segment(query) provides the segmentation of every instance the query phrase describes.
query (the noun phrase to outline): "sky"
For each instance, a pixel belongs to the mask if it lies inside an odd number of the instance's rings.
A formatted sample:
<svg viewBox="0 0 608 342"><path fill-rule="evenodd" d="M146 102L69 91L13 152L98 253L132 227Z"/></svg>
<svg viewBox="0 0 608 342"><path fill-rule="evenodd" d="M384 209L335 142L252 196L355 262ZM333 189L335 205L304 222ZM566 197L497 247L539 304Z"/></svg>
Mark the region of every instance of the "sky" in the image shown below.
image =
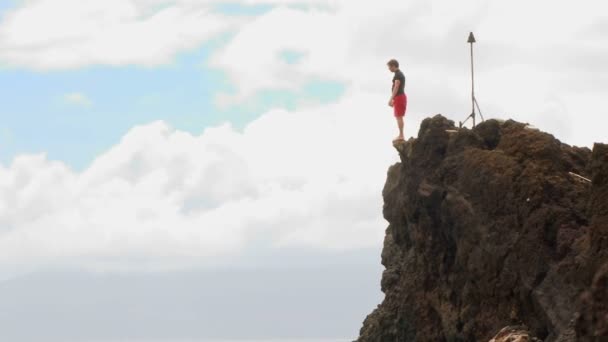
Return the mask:
<svg viewBox="0 0 608 342"><path fill-rule="evenodd" d="M429 0L394 1L322 0L0 0L0 282L16 298L29 298L40 291L41 301L12 302L23 315L0 315L0 325L41 310L41 302L61 310L61 317L86 317L96 308L76 293L89 293L105 305L96 317L108 317L129 307L145 303L165 315L146 321L136 309L125 321L160 322L187 312L191 324L167 326L144 335L115 324L103 329L107 334L99 337L95 324L70 338L77 340L132 336L172 338L249 338L355 337L365 315L381 300L379 259L386 222L382 217L381 191L388 167L399 160L390 143L397 131L388 102L392 77L385 64L391 58L398 59L405 74L408 99L406 136L414 136L422 119L440 113L457 122L470 114L470 50L466 41L470 30L475 33L476 96L484 117L525 121L572 145L592 147L594 142L606 142L604 98L608 87L608 4L598 0L567 1ZM316 281L286 308L279 305L282 297L247 291L248 281L242 283L243 298L261 300L256 308L271 318L295 315L312 298L333 298L329 294L349 293L348 300L321 301L318 309L337 313L335 329L325 329L320 319L312 327L299 320L292 328L217 335L200 327L210 309L171 306L169 301L142 301L132 284L145 284L151 299L176 290L184 302L222 286L201 281L215 272L226 272L225 285L247 275L271 287L274 279L309 274ZM43 287L47 284L74 286L75 297L65 306ZM37 340L35 336L17 330L10 332L11 340ZM103 277L115 292L100 291L94 277ZM189 288L174 280L193 275L197 280ZM50 336L65 340L69 329L55 329ZM152 285L158 279L165 279L166 288Z"/></svg>

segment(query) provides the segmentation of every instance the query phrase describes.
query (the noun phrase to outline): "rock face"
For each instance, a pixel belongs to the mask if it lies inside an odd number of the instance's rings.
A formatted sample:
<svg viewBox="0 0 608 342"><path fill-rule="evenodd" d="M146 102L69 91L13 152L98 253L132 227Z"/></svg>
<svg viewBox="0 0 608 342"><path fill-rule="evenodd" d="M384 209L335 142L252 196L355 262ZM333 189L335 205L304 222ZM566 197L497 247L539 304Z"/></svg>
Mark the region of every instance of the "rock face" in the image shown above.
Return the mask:
<svg viewBox="0 0 608 342"><path fill-rule="evenodd" d="M536 337L545 341L608 341L608 145L597 144L593 151L562 144L552 136L513 121L486 121L472 130L464 129L455 131L454 123L439 115L422 123L418 138L396 145L401 161L389 168L383 195L385 203L383 213L388 222L381 263L386 267L380 284L386 299L365 319L358 341L489 341L506 326L524 324L529 328L528 340ZM571 173L587 178L590 182Z"/></svg>

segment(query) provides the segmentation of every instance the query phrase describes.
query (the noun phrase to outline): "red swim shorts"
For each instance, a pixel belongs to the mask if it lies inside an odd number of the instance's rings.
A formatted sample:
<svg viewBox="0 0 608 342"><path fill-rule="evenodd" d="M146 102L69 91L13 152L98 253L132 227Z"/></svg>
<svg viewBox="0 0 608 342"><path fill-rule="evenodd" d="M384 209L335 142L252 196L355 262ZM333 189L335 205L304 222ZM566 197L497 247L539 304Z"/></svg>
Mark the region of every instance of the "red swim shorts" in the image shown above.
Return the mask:
<svg viewBox="0 0 608 342"><path fill-rule="evenodd" d="M406 94L401 94L394 97L394 106L393 104L394 112L394 116L397 117L403 117L405 114L407 106L407 98Z"/></svg>

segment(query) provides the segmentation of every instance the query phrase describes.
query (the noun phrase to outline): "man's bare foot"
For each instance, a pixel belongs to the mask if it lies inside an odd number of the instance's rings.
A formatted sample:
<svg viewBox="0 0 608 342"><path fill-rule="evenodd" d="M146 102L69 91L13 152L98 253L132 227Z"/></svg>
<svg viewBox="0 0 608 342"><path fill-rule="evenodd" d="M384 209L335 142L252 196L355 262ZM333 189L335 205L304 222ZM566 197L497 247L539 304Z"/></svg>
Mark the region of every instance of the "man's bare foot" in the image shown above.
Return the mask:
<svg viewBox="0 0 608 342"><path fill-rule="evenodd" d="M393 142L397 141L401 141L405 139L404 138L403 136L400 136L396 137L394 140L393 138Z"/></svg>

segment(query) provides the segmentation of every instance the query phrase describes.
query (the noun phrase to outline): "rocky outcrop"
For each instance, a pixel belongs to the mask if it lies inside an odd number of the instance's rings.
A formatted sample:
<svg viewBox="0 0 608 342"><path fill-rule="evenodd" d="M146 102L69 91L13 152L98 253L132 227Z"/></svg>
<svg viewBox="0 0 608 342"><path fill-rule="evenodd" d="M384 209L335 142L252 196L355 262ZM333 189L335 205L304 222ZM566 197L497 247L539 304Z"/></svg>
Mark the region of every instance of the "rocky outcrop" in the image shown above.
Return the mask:
<svg viewBox="0 0 608 342"><path fill-rule="evenodd" d="M396 145L401 161L389 168L383 195L385 203L383 213L388 223L381 262L386 268L382 276L381 287L386 299L365 319L358 341L489 341L506 326L523 324L528 327L530 342L534 336L545 341L608 341L608 253L608 146L597 144L592 150L564 145L551 135L514 121L487 121L472 129L456 129L453 122L441 116L423 121L417 138Z"/></svg>

